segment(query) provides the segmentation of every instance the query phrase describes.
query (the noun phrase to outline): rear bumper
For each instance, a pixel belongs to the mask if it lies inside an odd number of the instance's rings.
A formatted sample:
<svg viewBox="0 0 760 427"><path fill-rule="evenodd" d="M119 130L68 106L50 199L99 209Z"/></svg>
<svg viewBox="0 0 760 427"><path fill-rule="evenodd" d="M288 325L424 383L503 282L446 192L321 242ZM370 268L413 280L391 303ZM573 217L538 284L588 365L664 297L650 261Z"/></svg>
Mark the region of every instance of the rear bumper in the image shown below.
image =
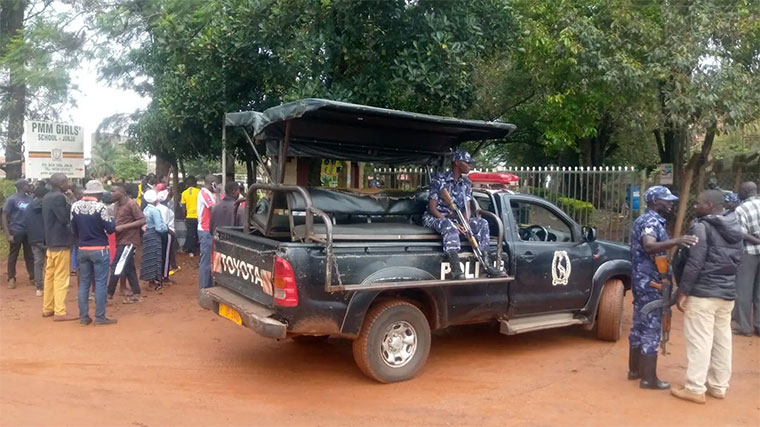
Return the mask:
<svg viewBox="0 0 760 427"><path fill-rule="evenodd" d="M242 321L242 325L265 337L279 339L285 339L287 330L287 324L271 318L274 311L267 307L252 301L228 289L221 287L211 287L200 291L198 301L200 306L213 312L218 315L219 307L220 302L234 309L240 314Z"/></svg>

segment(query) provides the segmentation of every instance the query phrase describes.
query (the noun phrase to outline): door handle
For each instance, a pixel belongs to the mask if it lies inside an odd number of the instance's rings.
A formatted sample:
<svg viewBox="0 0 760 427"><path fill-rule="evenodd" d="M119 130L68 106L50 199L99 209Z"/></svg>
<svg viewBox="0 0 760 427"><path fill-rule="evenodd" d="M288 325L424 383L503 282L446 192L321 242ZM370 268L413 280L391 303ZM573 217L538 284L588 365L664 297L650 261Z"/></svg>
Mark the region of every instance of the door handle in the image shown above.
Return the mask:
<svg viewBox="0 0 760 427"><path fill-rule="evenodd" d="M536 255L531 252L527 252L522 255L518 257L518 258L527 262L532 262L536 257Z"/></svg>

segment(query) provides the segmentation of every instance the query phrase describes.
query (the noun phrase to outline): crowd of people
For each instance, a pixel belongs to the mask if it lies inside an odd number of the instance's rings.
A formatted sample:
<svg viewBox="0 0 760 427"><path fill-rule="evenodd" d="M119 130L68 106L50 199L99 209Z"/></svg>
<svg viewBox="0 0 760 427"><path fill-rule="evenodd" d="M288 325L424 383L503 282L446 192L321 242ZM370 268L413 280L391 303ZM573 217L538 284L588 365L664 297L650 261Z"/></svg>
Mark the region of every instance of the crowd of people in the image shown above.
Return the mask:
<svg viewBox="0 0 760 427"><path fill-rule="evenodd" d="M661 281L653 257L666 255L668 250L682 247L673 260L672 270L678 285L676 307L684 313L684 331L687 359L686 378L683 386L670 390L674 397L704 405L706 394L716 399L725 399L731 375L732 334L744 336L760 335L760 199L755 182L744 182L737 193L727 195L716 189L709 189L698 195L695 206L697 217L685 235L671 239L667 234L666 220L678 198L665 187L655 186L645 192L646 212L635 221L631 234L634 309L633 324L629 337L629 380L640 379L640 388L660 390L671 388L669 383L658 378L656 374L658 348L660 344L663 316L662 307L646 313L642 310L645 305L663 299L663 294L651 284Z"/></svg>
<svg viewBox="0 0 760 427"><path fill-rule="evenodd" d="M30 282L36 286L36 295L43 298L42 316L58 321L79 320L82 325L94 323L90 313L90 299L95 301L94 324L99 325L113 325L117 320L106 317L106 306L113 300L120 282L125 304L140 303L143 299L141 280L150 290L160 291L171 282L171 276L180 269L175 256L179 249L174 216L179 209L185 217L186 237L182 250L192 257L200 255L199 272L199 288L212 287L211 264L212 236L214 227L240 225L245 206L240 199L241 187L237 182L228 182L223 195L217 193L217 179L213 174L205 177L203 187L198 188L194 176L185 180L179 206L174 206L172 189L154 175L148 175L137 185L121 181L112 183L108 191L100 180L89 180L83 188L72 186L64 174L55 174L49 179L32 185L23 178L15 182L17 192L6 199L2 216L2 225L10 246L7 282L9 288L16 288L16 265L22 250ZM78 275L78 315L69 314L65 303L71 277Z"/></svg>

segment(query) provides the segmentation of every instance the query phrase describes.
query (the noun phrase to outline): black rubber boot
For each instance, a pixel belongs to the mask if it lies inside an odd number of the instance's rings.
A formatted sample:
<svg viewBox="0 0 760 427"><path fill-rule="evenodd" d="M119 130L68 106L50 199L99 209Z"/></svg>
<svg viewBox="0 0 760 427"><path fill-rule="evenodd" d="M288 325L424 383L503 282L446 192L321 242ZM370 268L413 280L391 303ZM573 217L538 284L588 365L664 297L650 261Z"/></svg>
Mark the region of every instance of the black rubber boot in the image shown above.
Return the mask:
<svg viewBox="0 0 760 427"><path fill-rule="evenodd" d="M639 372L641 376L640 387L644 389L665 390L670 388L670 384L667 382L659 380L656 375L657 358L657 354L646 355L642 353L639 360Z"/></svg>
<svg viewBox="0 0 760 427"><path fill-rule="evenodd" d="M461 266L459 260L458 253L456 250L452 250L447 253L449 261L451 268L451 276L453 280L460 280L465 278L465 273L461 271Z"/></svg>
<svg viewBox="0 0 760 427"><path fill-rule="evenodd" d="M639 362L641 354L639 347L629 347L629 363L628 380L635 380L641 378L639 367Z"/></svg>
<svg viewBox="0 0 760 427"><path fill-rule="evenodd" d="M506 272L500 269L493 268L493 264L488 254L485 254L484 257L486 264L484 267L486 274L490 277L506 277Z"/></svg>

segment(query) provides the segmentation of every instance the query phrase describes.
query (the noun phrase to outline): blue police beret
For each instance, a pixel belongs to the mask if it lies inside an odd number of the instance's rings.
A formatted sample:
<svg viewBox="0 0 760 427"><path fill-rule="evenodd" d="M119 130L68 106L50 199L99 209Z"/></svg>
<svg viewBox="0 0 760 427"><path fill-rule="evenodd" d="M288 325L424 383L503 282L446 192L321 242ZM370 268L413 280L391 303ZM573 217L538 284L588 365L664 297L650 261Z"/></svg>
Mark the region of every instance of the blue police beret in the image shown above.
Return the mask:
<svg viewBox="0 0 760 427"><path fill-rule="evenodd" d="M731 192L725 194L725 202L728 203L739 204L741 201L738 194L733 192Z"/></svg>
<svg viewBox="0 0 760 427"><path fill-rule="evenodd" d="M461 161L463 161L469 164L473 162L472 156L465 150L461 149L455 152L452 159L452 162Z"/></svg>
<svg viewBox="0 0 760 427"><path fill-rule="evenodd" d="M662 186L655 186L648 188L644 195L645 202L648 203L654 202L656 200L675 201L679 198L672 194L670 190L666 187Z"/></svg>

